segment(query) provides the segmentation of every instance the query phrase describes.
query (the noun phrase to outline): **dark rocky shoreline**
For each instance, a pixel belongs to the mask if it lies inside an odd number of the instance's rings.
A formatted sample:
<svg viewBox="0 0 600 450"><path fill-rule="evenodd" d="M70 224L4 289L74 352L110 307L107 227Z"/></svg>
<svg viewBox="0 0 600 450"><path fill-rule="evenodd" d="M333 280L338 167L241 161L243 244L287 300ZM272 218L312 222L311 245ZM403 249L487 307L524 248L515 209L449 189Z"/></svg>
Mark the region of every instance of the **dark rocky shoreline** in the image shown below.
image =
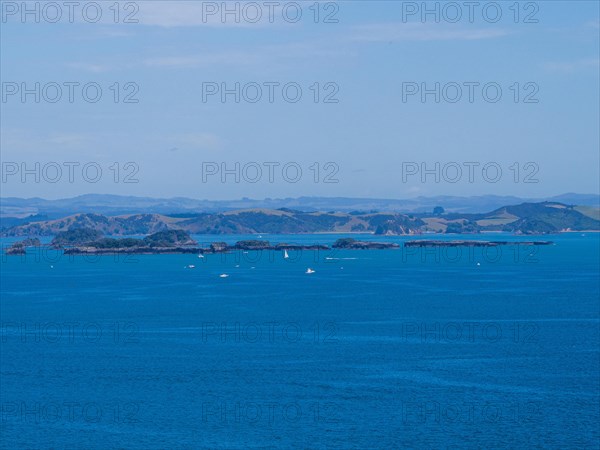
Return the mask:
<svg viewBox="0 0 600 450"><path fill-rule="evenodd" d="M114 248L98 248L91 246L77 246L64 249L64 253L68 255L101 254L211 254L226 253L236 251L280 251L287 250L291 251L308 250L329 250L330 248L325 245L295 245L282 243L280 244L272 245L267 241L240 241L233 245L229 245L223 242L212 243L209 248L183 246L165 247L136 247Z"/></svg>
<svg viewBox="0 0 600 450"><path fill-rule="evenodd" d="M332 247L336 249L351 249L355 250L374 249L378 250L385 249L399 248L399 244L395 243L377 242L362 241L358 241L352 238L343 238L337 240Z"/></svg>
<svg viewBox="0 0 600 450"><path fill-rule="evenodd" d="M291 251L343 249L348 250L375 250L396 249L400 247L399 243L360 241L350 238L343 238L336 240L331 247L322 244L302 245L282 243L272 244L268 241L260 240L247 240L239 241L232 245L222 242L211 243L209 247L204 248L199 246L188 234L179 230L155 233L143 239L126 238L122 239L103 238L95 241L79 242L74 241L73 237L85 237L87 234L79 230L75 232L68 232L54 240L48 247L63 251L65 255L88 255L95 254L99 255L118 254L213 254L240 251ZM457 240L448 241L434 240L413 240L404 242L403 247L492 247L510 245L527 246L552 245L552 241L503 241ZM5 251L7 255L25 255L27 247L41 246L39 239L28 239L15 243Z"/></svg>

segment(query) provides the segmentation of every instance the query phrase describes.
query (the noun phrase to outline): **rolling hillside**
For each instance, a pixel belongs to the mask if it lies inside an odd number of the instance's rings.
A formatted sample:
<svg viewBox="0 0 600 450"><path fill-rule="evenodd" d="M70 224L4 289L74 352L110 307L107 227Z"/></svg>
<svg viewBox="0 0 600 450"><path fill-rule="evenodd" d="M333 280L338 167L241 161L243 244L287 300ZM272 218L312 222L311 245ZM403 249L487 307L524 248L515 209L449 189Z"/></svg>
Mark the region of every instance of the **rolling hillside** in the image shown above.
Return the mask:
<svg viewBox="0 0 600 450"><path fill-rule="evenodd" d="M305 212L283 208L275 210L267 209L247 209L217 213L186 214L170 216L158 214L139 214L115 216L108 216L97 214L78 214L54 220L42 220L5 229L2 236L36 236L55 235L60 232L81 228L96 230L106 235L130 235L149 234L167 230L182 230L196 234L250 234L257 233L280 234L331 232L345 233L362 232L393 235L412 234L426 232L449 233L476 233L486 231L503 231L522 234L551 233L563 231L600 230L600 222L589 215L583 214L575 207L555 202L541 202L502 207L486 214L418 214L343 212Z"/></svg>

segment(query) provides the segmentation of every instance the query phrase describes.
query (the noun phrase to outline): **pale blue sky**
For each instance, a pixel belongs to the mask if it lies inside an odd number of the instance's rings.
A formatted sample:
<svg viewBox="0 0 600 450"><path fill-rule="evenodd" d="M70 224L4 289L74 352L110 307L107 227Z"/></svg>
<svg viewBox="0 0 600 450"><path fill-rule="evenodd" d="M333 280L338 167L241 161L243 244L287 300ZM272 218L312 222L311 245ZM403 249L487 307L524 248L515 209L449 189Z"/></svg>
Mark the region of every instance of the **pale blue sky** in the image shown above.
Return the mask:
<svg viewBox="0 0 600 450"><path fill-rule="evenodd" d="M2 162L7 163L97 163L104 171L99 183L86 182L76 168L73 184L64 173L57 183L7 175L1 186L3 196L58 198L91 193L218 199L310 196L405 197L424 195L457 195L508 194L529 197L547 196L567 192L596 193L599 186L599 2L537 2L538 11L521 1L518 24L514 20L513 2L499 2L503 18L492 24L476 8L472 24L467 16L455 23L416 15L403 19L412 2L338 2L338 12L322 3L318 24L314 22L314 2L301 2L303 17L296 23L288 23L276 7L273 22L221 21L218 15L202 17L202 2L137 2L136 23L114 24L110 2L101 2L103 17L98 23L87 23L76 10L73 24L66 18L56 23L35 23L30 16L26 24L2 2L5 15L1 28L1 72L4 94L12 84L96 82L103 88L103 97L96 103L87 103L76 88L73 104L66 97L54 104L29 96L24 104L18 94L2 98ZM304 90L298 103L287 103L276 89L274 102L220 102L218 94L203 102L202 83L296 83ZM477 87L473 104L464 95L458 103L434 102L431 95L424 104L416 94L403 103L402 83L498 83L504 94L498 103L486 103ZM202 162L234 163L296 162L304 171L298 183L286 182L278 168L271 184L266 169L257 183L234 182L232 175L223 184L217 175L202 181ZM479 169L472 184L465 172L456 184L413 176L402 181L402 163L495 163L504 170L497 184L484 180ZM310 88L317 81L322 89L327 81L339 86L338 103L315 103ZM126 82L136 83L138 103L115 103L110 86L120 82L121 100ZM115 184L112 162L138 164L137 183L123 183L123 167ZM322 183L328 161L337 164L336 183ZM524 183L526 162L537 165L536 183ZM539 103L521 102L534 85ZM521 101L513 102L513 83L520 83ZM320 164L319 183L314 183L314 162ZM514 162L520 163L519 182L515 183ZM328 12L339 23L322 23ZM538 22L523 23L528 13ZM263 2L257 2L263 13L269 12ZM469 12L461 1L463 16Z"/></svg>

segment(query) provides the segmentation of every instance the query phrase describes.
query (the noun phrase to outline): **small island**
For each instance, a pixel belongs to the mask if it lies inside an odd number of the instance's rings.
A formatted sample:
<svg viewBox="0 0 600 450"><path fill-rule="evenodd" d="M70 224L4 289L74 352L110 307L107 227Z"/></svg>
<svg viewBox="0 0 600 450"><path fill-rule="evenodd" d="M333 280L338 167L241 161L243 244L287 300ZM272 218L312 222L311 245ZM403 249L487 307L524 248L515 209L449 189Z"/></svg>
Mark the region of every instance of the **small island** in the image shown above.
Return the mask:
<svg viewBox="0 0 600 450"><path fill-rule="evenodd" d="M10 247L6 249L5 253L8 255L22 255L26 254L26 247L40 246L41 244L40 240L36 238L28 238L23 240L15 242Z"/></svg>
<svg viewBox="0 0 600 450"><path fill-rule="evenodd" d="M112 254L116 253L139 254L182 253L198 253L197 242L192 239L187 232L180 230L167 230L158 232L142 238L118 238L120 239L102 237L96 240L86 241L90 234L90 231L73 230L60 233L51 241L51 246L55 248L62 248L65 254L71 255L84 254ZM94 237L98 237L95 233L91 230Z"/></svg>
<svg viewBox="0 0 600 450"><path fill-rule="evenodd" d="M249 240L239 241L233 245L222 242L213 242L206 248L199 247L197 242L186 232L182 230L164 230L142 238L122 238L118 239L102 237L94 230L77 229L59 233L50 244L54 248L61 249L69 255L104 254L199 254L224 253L238 250L249 251L256 251L271 250L276 251L291 250L329 250L327 245L299 245L283 243L272 244L268 241L258 240Z"/></svg>
<svg viewBox="0 0 600 450"><path fill-rule="evenodd" d="M337 240L332 247L336 249L378 249L376 250L398 248L399 244L393 243L375 242L359 241L352 238L343 238Z"/></svg>

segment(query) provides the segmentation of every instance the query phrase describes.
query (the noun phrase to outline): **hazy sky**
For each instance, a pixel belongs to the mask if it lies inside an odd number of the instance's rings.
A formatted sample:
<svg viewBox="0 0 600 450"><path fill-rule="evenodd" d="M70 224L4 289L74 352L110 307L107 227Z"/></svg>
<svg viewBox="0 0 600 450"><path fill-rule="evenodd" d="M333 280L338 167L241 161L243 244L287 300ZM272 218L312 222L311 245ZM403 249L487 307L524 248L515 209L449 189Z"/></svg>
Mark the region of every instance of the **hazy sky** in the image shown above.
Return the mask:
<svg viewBox="0 0 600 450"><path fill-rule="evenodd" d="M423 16L421 2L284 2L228 3L227 9L240 11L223 16L222 2L122 2L117 12L112 2L81 2L71 11L62 1L50 6L32 1L28 6L33 12L23 16L21 2L2 1L1 46L2 101L1 106L2 196L58 198L90 193L217 199L311 196L344 196L398 198L440 194L461 195L504 194L534 197L570 192L596 193L599 187L599 2L540 2L481 2L471 10L468 2L427 4L431 12Z"/></svg>

